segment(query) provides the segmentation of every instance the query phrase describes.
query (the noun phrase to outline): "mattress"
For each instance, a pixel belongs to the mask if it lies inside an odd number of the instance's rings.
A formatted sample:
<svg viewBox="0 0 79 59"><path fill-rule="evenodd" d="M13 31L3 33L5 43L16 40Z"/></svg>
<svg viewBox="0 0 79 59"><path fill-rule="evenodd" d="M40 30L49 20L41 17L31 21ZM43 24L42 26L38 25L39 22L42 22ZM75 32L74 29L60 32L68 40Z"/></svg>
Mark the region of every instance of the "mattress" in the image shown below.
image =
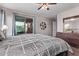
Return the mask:
<svg viewBox="0 0 79 59"><path fill-rule="evenodd" d="M54 56L62 52L66 51L70 51L72 54L73 52L69 44L65 41L59 38L48 36L40 34L22 34L24 35L13 36L5 38L7 39L1 42L0 43L0 56Z"/></svg>

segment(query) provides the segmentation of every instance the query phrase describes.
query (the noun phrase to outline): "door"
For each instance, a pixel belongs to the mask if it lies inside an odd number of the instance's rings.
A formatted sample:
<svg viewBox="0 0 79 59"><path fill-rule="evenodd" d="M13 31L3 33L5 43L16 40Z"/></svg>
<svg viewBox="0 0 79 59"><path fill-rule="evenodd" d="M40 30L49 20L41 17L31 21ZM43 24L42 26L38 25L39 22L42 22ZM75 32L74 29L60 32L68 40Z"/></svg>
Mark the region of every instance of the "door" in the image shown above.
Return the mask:
<svg viewBox="0 0 79 59"><path fill-rule="evenodd" d="M33 33L33 19L31 18L27 18L20 16L15 16L15 26L14 35L18 35L28 33L26 34L30 33Z"/></svg>
<svg viewBox="0 0 79 59"><path fill-rule="evenodd" d="M25 32L24 21L25 23L25 18L20 16L15 16L15 35L24 34Z"/></svg>

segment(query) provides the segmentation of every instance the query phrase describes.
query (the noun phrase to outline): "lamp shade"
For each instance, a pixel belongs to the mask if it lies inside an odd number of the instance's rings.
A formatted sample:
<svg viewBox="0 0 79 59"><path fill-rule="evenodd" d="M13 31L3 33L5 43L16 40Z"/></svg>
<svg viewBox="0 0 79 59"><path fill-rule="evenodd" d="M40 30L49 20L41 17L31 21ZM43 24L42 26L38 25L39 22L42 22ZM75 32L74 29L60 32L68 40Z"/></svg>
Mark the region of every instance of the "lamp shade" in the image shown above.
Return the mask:
<svg viewBox="0 0 79 59"><path fill-rule="evenodd" d="M8 26L7 25L3 25L1 29L3 32L3 30L7 30L8 28Z"/></svg>

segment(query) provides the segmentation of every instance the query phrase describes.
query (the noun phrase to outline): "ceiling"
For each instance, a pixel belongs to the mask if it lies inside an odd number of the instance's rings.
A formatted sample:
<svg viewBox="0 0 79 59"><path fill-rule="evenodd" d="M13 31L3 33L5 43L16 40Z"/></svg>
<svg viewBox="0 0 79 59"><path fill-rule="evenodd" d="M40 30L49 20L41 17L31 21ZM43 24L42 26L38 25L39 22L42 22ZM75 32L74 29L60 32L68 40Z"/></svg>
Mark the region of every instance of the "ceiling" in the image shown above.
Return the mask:
<svg viewBox="0 0 79 59"><path fill-rule="evenodd" d="M49 5L50 10L48 10L48 11L43 9L39 10L37 10L39 6L40 8L40 4L34 3L0 3L0 6L14 10L20 11L25 13L29 13L33 15L40 15L44 17L51 18L56 17L57 14L61 12L75 7L79 6L79 4L77 3L58 3L55 5Z"/></svg>

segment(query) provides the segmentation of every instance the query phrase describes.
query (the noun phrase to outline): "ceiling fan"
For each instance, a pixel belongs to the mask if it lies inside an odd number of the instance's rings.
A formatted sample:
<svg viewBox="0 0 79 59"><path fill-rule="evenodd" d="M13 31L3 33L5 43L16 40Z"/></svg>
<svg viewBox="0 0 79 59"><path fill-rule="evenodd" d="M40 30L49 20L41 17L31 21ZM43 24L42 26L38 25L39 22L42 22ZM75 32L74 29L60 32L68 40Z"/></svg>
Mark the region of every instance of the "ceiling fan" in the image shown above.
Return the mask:
<svg viewBox="0 0 79 59"><path fill-rule="evenodd" d="M48 4L49 5L55 5L57 3L37 3L42 5L38 8L38 10L42 9L46 9L49 10Z"/></svg>

